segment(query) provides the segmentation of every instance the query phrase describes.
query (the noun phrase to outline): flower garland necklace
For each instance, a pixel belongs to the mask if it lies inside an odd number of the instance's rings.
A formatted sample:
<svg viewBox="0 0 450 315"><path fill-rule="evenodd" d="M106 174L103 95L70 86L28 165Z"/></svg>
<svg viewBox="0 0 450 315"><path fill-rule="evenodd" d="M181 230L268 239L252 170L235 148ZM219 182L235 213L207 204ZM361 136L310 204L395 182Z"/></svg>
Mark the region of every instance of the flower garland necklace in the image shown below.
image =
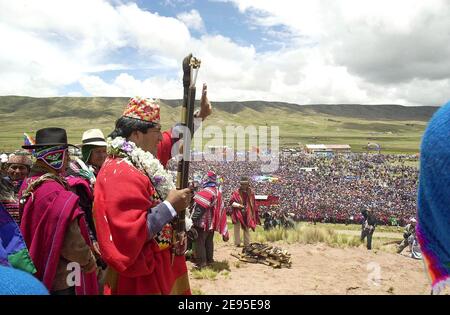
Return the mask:
<svg viewBox="0 0 450 315"><path fill-rule="evenodd" d="M125 161L145 173L149 178L162 200L165 200L170 190L176 189L172 175L167 171L163 167L159 160L153 156L150 152L147 152L136 146L135 142L129 141L122 137L116 137L115 139L107 138L107 151L108 155L124 158Z"/></svg>

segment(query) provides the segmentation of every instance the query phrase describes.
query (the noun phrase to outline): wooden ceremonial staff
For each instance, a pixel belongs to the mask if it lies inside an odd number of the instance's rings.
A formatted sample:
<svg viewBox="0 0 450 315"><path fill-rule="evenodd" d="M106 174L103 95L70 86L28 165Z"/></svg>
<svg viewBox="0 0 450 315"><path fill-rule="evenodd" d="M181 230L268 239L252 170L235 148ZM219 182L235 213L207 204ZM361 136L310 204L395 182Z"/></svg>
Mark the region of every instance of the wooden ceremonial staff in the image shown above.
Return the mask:
<svg viewBox="0 0 450 315"><path fill-rule="evenodd" d="M190 54L184 58L182 65L183 71L183 88L184 88L182 109L181 122L183 133L180 133L179 138L183 140L183 152L182 157L178 163L176 186L178 190L186 188L189 186L189 170L190 156L191 140L194 130L194 111L196 88L196 82L198 70L200 67L201 61ZM177 251L177 246L176 245L183 241L186 230L185 221L185 209L178 214L175 223L174 243L172 254L172 264L175 255L179 256L184 255L184 250ZM184 248L184 246L180 246L180 248Z"/></svg>

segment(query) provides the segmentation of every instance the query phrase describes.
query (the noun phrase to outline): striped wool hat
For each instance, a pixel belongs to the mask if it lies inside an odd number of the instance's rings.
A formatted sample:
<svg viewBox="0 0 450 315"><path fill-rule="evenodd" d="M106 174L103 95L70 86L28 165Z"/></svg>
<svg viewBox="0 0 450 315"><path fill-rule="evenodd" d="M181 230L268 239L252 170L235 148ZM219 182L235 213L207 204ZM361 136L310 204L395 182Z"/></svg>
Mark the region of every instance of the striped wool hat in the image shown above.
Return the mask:
<svg viewBox="0 0 450 315"><path fill-rule="evenodd" d="M7 163L10 164L20 164L25 165L29 167L32 165L32 161L27 155L19 154L11 154L8 159Z"/></svg>
<svg viewBox="0 0 450 315"><path fill-rule="evenodd" d="M450 131L450 101L437 111L430 120L423 136L421 145L418 193L418 207L416 233L421 249L427 271L430 277L433 293L438 294L446 286L450 286L450 210L448 206L450 202L450 157L449 135Z"/></svg>
<svg viewBox="0 0 450 315"><path fill-rule="evenodd" d="M217 176L214 171L208 171L205 177L205 181L212 182L216 182L217 180Z"/></svg>

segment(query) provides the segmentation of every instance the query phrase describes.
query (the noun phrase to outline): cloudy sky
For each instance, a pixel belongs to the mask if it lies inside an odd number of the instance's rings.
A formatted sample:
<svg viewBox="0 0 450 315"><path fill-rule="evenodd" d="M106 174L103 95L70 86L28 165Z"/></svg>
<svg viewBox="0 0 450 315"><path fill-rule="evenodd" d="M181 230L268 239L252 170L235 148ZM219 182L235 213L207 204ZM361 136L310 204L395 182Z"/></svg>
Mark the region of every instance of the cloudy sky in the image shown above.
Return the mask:
<svg viewBox="0 0 450 315"><path fill-rule="evenodd" d="M208 83L209 97L214 101L261 100L290 102L300 104L357 103L369 104L440 105L450 99L450 0L291 0L132 0L42 0L36 1L14 0L0 0L0 36L2 43L0 54L0 95L55 96L143 96L174 99L182 97L181 61L190 51L203 60L198 81Z"/></svg>

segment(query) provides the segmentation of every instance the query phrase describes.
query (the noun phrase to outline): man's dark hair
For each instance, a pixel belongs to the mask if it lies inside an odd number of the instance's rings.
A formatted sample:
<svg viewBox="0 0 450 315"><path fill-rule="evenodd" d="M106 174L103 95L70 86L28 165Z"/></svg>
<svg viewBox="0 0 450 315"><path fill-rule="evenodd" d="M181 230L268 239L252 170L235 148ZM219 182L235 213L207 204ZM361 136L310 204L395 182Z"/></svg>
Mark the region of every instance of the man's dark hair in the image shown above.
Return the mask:
<svg viewBox="0 0 450 315"><path fill-rule="evenodd" d="M120 117L116 122L115 126L115 130L108 136L113 139L119 137L128 138L131 134L131 133L135 131L139 131L145 134L147 133L147 130L156 126L154 123L149 122L138 119L127 117Z"/></svg>

